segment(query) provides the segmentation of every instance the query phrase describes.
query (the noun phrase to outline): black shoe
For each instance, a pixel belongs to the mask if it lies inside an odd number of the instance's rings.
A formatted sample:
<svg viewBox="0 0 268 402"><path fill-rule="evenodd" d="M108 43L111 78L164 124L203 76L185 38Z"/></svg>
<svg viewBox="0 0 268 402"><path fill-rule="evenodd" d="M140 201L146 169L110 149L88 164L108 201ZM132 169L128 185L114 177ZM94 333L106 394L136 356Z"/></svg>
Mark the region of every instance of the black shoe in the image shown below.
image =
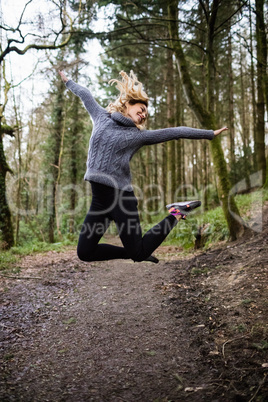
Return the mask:
<svg viewBox="0 0 268 402"><path fill-rule="evenodd" d="M189 201L173 203L166 206L168 209L170 214L171 214L174 216L181 215L183 220L184 219L185 219L188 214L194 209L200 206L201 206L201 202L197 200L193 201Z"/></svg>
<svg viewBox="0 0 268 402"><path fill-rule="evenodd" d="M159 261L155 256L151 255L146 259L144 261L155 263L158 263Z"/></svg>

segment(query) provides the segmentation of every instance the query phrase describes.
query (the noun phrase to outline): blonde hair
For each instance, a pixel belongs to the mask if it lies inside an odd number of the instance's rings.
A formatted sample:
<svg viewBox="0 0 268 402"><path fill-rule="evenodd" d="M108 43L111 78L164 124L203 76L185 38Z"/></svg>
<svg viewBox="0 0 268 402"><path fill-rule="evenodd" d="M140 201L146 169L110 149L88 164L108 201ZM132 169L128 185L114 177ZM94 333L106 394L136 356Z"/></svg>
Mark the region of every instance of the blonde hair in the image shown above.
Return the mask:
<svg viewBox="0 0 268 402"><path fill-rule="evenodd" d="M108 82L112 85L115 84L120 93L118 98L113 102L108 105L107 109L109 113L118 112L125 114L126 107L126 103L130 102L131 104L140 102L148 106L148 100L149 100L148 96L143 89L143 86L141 82L139 82L136 76L132 70L129 76L122 70L120 73L122 80L113 79ZM140 125L136 126L141 129L145 127L145 120L144 123Z"/></svg>

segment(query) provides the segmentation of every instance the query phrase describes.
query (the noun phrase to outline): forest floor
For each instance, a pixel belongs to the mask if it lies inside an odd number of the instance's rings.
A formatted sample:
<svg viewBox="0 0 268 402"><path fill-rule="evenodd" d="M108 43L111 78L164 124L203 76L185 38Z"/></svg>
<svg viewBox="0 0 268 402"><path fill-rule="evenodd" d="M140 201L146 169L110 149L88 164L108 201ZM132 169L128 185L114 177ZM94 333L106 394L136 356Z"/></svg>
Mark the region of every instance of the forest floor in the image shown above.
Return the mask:
<svg viewBox="0 0 268 402"><path fill-rule="evenodd" d="M20 261L20 271L15 278L1 277L1 324L0 401L83 401L140 401L144 402L191 401L265 401L268 397L267 373L268 367L267 311L268 303L268 209L266 205L263 232L249 235L235 242L220 244L208 250L180 258L180 247L160 247L155 254L161 258L159 264L118 261L86 263L79 261L73 248L64 252L52 252L24 257Z"/></svg>

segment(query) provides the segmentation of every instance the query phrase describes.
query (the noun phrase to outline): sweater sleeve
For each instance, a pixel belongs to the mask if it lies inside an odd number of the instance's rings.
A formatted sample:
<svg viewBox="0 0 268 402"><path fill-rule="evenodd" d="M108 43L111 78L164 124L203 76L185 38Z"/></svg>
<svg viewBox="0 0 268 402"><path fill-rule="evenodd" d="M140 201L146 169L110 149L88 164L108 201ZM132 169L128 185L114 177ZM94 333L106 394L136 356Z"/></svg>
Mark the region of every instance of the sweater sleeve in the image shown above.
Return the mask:
<svg viewBox="0 0 268 402"><path fill-rule="evenodd" d="M78 84L71 80L67 80L66 87L77 96L81 99L86 109L91 116L93 120L95 120L99 114L104 112L107 113L107 112L104 108L99 105L92 95L90 91L86 88Z"/></svg>
<svg viewBox="0 0 268 402"><path fill-rule="evenodd" d="M185 127L175 127L156 130L147 130L141 131L141 134L143 145L150 145L165 142L171 140L183 138L186 139L207 139L211 140L214 138L214 134L213 130L208 130Z"/></svg>

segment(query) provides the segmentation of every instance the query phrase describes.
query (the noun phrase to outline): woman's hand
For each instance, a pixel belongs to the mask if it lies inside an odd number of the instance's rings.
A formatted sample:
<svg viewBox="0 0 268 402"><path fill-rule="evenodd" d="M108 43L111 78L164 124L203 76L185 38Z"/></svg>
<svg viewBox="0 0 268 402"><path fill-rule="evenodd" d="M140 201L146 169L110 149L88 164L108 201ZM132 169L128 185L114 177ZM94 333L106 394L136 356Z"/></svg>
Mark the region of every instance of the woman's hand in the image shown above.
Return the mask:
<svg viewBox="0 0 268 402"><path fill-rule="evenodd" d="M69 80L62 71L59 70L59 73L61 77L63 82L65 83Z"/></svg>
<svg viewBox="0 0 268 402"><path fill-rule="evenodd" d="M228 127L224 127L218 130L214 131L214 135L216 136L220 134L224 131L228 130Z"/></svg>

